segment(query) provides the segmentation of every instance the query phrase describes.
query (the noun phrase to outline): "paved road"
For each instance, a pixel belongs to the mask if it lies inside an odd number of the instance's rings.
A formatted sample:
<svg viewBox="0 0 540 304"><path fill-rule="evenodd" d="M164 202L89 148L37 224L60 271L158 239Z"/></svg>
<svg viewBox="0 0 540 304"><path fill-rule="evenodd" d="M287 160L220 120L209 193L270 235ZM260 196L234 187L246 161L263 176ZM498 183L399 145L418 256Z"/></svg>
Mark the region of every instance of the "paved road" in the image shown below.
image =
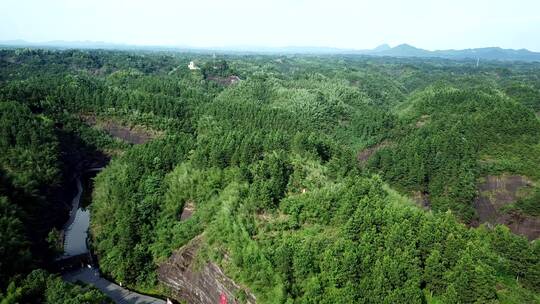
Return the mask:
<svg viewBox="0 0 540 304"><path fill-rule="evenodd" d="M93 285L119 304L167 304L163 300L140 294L128 290L101 277L96 269L84 268L66 273L62 276L64 280L71 282L81 281L82 282Z"/></svg>

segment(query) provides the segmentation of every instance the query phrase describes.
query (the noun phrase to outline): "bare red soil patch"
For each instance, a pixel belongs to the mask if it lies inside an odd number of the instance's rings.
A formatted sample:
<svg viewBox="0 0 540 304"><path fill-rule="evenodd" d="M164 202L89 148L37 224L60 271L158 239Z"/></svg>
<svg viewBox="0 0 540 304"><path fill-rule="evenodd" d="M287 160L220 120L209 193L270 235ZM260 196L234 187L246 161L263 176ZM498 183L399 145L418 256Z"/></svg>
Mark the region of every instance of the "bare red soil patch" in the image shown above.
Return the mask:
<svg viewBox="0 0 540 304"><path fill-rule="evenodd" d="M362 150L357 154L357 160L361 165L365 164L372 155L379 150L389 145L388 141L383 141L383 142Z"/></svg>
<svg viewBox="0 0 540 304"><path fill-rule="evenodd" d="M540 218L519 213L518 211L505 212L501 210L502 207L515 202L520 198L520 191L524 190L532 186L532 182L523 176L517 175L503 175L499 176L487 176L484 181L478 185L479 194L474 203L474 206L478 214L480 223L499 224L507 225L514 233L526 236L531 240L538 238L540 235Z"/></svg>
<svg viewBox="0 0 540 304"><path fill-rule="evenodd" d="M129 143L136 144L142 144L147 142L159 136L159 133L155 131L149 130L141 126L129 126L123 125L113 120L97 120L95 116L86 115L81 117L85 122L92 126L102 130L108 133L112 136L120 139Z"/></svg>
<svg viewBox="0 0 540 304"><path fill-rule="evenodd" d="M142 144L154 138L153 135L142 130L132 129L134 128L119 125L110 122L103 126L103 129L113 136L121 139L127 142L135 144Z"/></svg>
<svg viewBox="0 0 540 304"><path fill-rule="evenodd" d="M211 80L225 86L232 85L239 82L241 80L238 76L234 75L232 75L227 77L215 76L208 76L207 79L210 80Z"/></svg>

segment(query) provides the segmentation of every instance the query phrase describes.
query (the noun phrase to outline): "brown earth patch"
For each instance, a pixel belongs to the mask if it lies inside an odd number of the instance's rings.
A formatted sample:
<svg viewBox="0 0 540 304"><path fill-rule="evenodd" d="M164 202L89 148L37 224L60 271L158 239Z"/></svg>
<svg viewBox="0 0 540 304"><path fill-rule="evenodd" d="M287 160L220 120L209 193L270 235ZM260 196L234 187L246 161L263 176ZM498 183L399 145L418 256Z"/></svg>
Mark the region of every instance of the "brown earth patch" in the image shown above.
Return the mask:
<svg viewBox="0 0 540 304"><path fill-rule="evenodd" d="M236 75L232 75L227 77L215 76L208 76L207 79L218 83L222 85L228 86L231 85L238 83L241 79L237 76Z"/></svg>
<svg viewBox="0 0 540 304"><path fill-rule="evenodd" d="M195 206L193 202L194 201L187 201L184 206L183 210L180 216L180 220L183 221L188 219L192 217L192 216L195 211Z"/></svg>
<svg viewBox="0 0 540 304"><path fill-rule="evenodd" d="M269 213L265 212L260 212L262 213L257 213L256 216L257 220L262 221L260 222L275 223L279 222L283 223L285 222L289 219L289 215L281 212L279 212L276 214Z"/></svg>
<svg viewBox="0 0 540 304"><path fill-rule="evenodd" d="M94 116L90 115L82 115L80 118L88 124L94 127L102 130L108 133L112 136L120 139L126 142L133 144L143 144L161 135L161 133L157 131L146 128L142 126L127 126L120 123L111 119L104 120L98 119Z"/></svg>
<svg viewBox="0 0 540 304"><path fill-rule="evenodd" d="M387 146L389 146L389 142L385 141L383 141L383 142L362 150L357 154L357 161L362 165L364 165L367 161L374 153L383 148Z"/></svg>
<svg viewBox="0 0 540 304"><path fill-rule="evenodd" d="M425 192L418 191L414 191L412 197L411 197L414 202L420 207L426 210L430 210L431 208L431 203L429 199L429 193Z"/></svg>
<svg viewBox="0 0 540 304"><path fill-rule="evenodd" d="M419 128L423 126L427 123L429 122L429 120L430 116L428 115L422 115L416 123L417 124L415 124L417 128Z"/></svg>
<svg viewBox="0 0 540 304"><path fill-rule="evenodd" d="M517 175L502 175L500 176L486 176L483 181L478 186L479 193L474 203L475 208L479 217L479 223L487 223L491 225L500 224L507 225L514 233L526 236L531 240L538 238L540 235L540 218L522 214L517 211L505 212L501 210L502 207L515 202L522 196L522 193L533 186L533 182L523 176Z"/></svg>

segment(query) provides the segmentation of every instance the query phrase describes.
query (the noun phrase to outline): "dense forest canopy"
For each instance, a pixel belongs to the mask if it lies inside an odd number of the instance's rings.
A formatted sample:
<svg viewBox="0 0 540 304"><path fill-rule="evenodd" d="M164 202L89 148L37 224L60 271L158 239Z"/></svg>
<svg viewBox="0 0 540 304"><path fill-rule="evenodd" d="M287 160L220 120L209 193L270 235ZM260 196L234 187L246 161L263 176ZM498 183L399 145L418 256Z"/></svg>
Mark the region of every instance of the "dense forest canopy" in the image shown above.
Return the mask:
<svg viewBox="0 0 540 304"><path fill-rule="evenodd" d="M198 262L213 262L246 291L237 295L239 301L245 301L249 292L261 303L538 303L540 299L540 246L533 231L524 233L503 221L485 222L479 203L481 180L491 177L519 176L529 183L502 207L496 205L499 218L519 218L526 226L540 223L540 64L458 61L440 59L289 55L285 56L186 54L182 53L20 49L0 51L0 299L5 303L38 302L59 303L73 297L92 303L107 301L93 289L65 283L43 270L54 260L56 236L68 214L60 189L98 153L112 160L95 179L91 206L92 246L105 275L134 289L168 295L159 285L156 269L178 249L199 241ZM136 146L106 133L111 123L153 134L152 140ZM180 218L186 207L195 209L191 217ZM188 64L195 60L201 69L188 70ZM60 289L65 299L57 299Z"/></svg>

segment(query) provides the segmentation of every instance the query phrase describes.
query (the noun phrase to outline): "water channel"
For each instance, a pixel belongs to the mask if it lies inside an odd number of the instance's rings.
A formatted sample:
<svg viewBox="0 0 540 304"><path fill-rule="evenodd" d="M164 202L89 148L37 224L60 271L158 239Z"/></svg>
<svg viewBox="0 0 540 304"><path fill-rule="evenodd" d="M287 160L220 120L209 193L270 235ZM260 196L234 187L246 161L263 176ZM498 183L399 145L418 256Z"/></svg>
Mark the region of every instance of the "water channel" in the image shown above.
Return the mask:
<svg viewBox="0 0 540 304"><path fill-rule="evenodd" d="M90 220L90 211L81 205L81 198L84 190L80 177L76 177L77 194L72 198L70 216L65 225L64 232L64 253L58 260L68 259L79 256L90 254L88 246L88 235ZM140 294L129 290L121 286L102 277L96 263L93 265L87 264L77 269L72 269L63 273L63 279L73 283L79 281L93 285L112 299L117 303L124 304L166 304L164 300ZM95 168L86 171L85 173L99 171L103 168Z"/></svg>

